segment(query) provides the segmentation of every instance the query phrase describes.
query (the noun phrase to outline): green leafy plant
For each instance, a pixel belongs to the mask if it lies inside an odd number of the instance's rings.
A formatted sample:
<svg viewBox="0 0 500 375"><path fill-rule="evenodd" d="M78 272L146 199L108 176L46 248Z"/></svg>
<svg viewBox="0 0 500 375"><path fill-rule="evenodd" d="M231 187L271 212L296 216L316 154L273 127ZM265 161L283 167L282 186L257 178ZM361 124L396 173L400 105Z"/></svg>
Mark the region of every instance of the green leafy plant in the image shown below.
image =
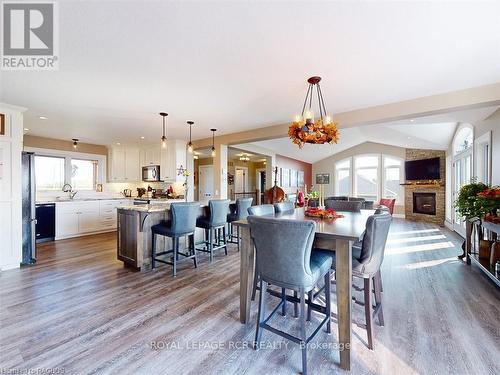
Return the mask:
<svg viewBox="0 0 500 375"><path fill-rule="evenodd" d="M454 204L459 214L466 219L470 219L475 217L482 218L486 213L490 211L489 205L485 205L483 200L478 194L489 188L489 186L481 182L477 182L473 179L471 183L466 185L462 186L456 199Z"/></svg>
<svg viewBox="0 0 500 375"><path fill-rule="evenodd" d="M311 191L307 194L307 198L310 199L314 199L319 198L319 192L317 191Z"/></svg>

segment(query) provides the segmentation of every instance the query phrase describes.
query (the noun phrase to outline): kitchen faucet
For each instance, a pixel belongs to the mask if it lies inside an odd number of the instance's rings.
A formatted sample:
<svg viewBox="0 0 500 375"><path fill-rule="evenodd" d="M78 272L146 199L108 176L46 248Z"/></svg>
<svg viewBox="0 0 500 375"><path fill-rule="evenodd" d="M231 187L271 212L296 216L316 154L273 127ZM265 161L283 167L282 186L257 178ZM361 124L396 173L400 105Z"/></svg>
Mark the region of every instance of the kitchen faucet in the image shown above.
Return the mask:
<svg viewBox="0 0 500 375"><path fill-rule="evenodd" d="M62 188L62 191L68 193L69 193L70 200L71 199L75 198L73 197L79 192L77 191L73 191L71 184L65 183Z"/></svg>

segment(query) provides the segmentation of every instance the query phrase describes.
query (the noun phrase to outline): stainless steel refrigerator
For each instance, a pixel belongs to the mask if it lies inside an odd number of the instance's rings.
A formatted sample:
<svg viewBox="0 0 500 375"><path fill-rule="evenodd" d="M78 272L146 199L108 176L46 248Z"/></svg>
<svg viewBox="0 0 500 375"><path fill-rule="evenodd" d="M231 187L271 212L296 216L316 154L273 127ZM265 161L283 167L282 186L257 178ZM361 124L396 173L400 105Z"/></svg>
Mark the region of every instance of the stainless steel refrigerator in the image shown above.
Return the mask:
<svg viewBox="0 0 500 375"><path fill-rule="evenodd" d="M24 152L22 154L22 239L23 243L22 264L27 265L36 263L36 218L35 195L35 181L34 158L34 153Z"/></svg>

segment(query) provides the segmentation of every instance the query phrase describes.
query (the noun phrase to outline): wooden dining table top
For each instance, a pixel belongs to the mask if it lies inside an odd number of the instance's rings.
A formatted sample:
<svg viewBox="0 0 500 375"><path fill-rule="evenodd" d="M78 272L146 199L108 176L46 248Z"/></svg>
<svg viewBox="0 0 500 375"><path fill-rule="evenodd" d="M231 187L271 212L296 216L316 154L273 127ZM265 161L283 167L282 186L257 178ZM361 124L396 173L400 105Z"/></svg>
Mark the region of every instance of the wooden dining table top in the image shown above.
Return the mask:
<svg viewBox="0 0 500 375"><path fill-rule="evenodd" d="M336 211L343 216L335 219L325 219L306 216L304 208L297 208L292 211L281 213L275 213L273 218L280 219L303 220L314 221L316 225L315 231L317 236L348 240L353 241L358 240L361 236L365 229L366 222L369 216L374 215L374 210L361 210L358 212ZM240 226L247 226L248 224L247 219L232 222L233 225ZM266 217L271 217L270 215Z"/></svg>

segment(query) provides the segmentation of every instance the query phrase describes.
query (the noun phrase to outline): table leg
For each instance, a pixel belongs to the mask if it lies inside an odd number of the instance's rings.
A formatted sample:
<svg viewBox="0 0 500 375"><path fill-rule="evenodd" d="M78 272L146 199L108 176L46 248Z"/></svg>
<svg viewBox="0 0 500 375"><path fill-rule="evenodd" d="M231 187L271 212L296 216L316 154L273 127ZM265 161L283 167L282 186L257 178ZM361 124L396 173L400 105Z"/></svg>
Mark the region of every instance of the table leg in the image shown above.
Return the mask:
<svg viewBox="0 0 500 375"><path fill-rule="evenodd" d="M350 370L351 362L350 354L352 335L352 324L351 299L352 267L351 248L349 245L349 241L337 239L335 248L336 252L336 288L338 312L338 319L339 341L341 346L340 357L340 367L345 370Z"/></svg>
<svg viewBox="0 0 500 375"><path fill-rule="evenodd" d="M240 322L243 324L249 323L250 319L250 314L251 300L253 284L254 270L255 254L253 242L251 239L249 227L238 227L241 237L241 243L240 256L241 260L240 265Z"/></svg>

